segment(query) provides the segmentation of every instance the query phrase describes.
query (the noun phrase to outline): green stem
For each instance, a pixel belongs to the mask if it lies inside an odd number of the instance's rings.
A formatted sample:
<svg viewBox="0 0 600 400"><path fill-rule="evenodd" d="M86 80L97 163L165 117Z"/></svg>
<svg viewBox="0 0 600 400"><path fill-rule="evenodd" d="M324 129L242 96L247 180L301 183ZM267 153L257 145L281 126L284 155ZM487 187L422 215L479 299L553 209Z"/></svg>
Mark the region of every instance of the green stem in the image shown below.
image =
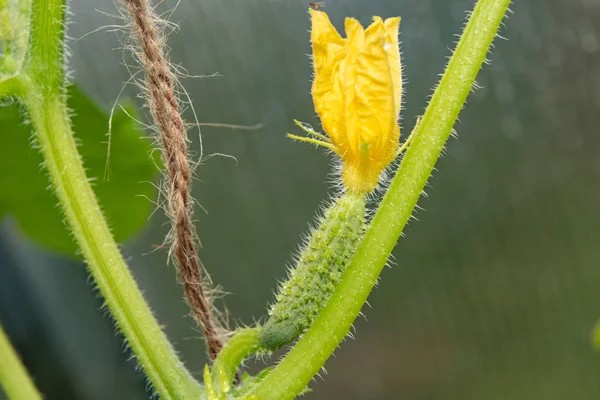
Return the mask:
<svg viewBox="0 0 600 400"><path fill-rule="evenodd" d="M79 246L91 273L121 331L125 336L154 389L162 399L196 399L201 397L201 388L184 367L154 317L129 271L112 236L87 177L73 136L64 93L64 58L63 54L65 5L65 0L34 0L32 5L30 46L23 73L28 79L28 87L21 99L25 105L32 124L49 174L67 222Z"/></svg>
<svg viewBox="0 0 600 400"><path fill-rule="evenodd" d="M415 136L375 216L342 279L328 303L312 326L275 369L263 380L251 394L249 398L268 399L291 399L303 390L345 337L364 304L412 212L421 194L474 82L511 0L480 0L476 6L442 78L420 123L416 129Z"/></svg>
<svg viewBox="0 0 600 400"><path fill-rule="evenodd" d="M261 327L256 327L237 330L233 336L229 339L219 353L213 364L212 371L212 378L214 383L217 384L217 388L228 390L238 368L245 358L252 354L256 353L260 346Z"/></svg>
<svg viewBox="0 0 600 400"><path fill-rule="evenodd" d="M24 399L31 400L43 399L14 349L11 345L9 339L0 325L0 384L3 388L9 400L17 400Z"/></svg>

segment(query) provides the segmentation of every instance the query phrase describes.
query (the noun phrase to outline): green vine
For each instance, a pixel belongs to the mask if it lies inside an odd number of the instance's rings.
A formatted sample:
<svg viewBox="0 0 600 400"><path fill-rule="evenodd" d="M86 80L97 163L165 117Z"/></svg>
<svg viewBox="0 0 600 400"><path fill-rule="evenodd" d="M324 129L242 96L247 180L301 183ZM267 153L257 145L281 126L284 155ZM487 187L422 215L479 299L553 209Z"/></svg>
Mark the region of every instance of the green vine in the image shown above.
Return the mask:
<svg viewBox="0 0 600 400"><path fill-rule="evenodd" d="M0 325L0 384L4 390L9 399L14 399L41 400L42 398L35 385L21 361L11 345L7 336Z"/></svg>
<svg viewBox="0 0 600 400"><path fill-rule="evenodd" d="M31 8L29 47L23 68L17 75L0 82L0 94L17 96L24 105L34 129L35 137L45 161L45 165L68 224L92 275L105 300L118 326L125 336L154 389L162 399L192 399L201 397L201 387L184 367L158 324L131 275L99 207L96 197L87 179L73 135L66 105L64 66L64 24L66 5L64 0L33 0Z"/></svg>
<svg viewBox="0 0 600 400"><path fill-rule="evenodd" d="M246 397L267 400L291 399L302 392L345 337L364 304L422 193L435 164L451 132L457 117L471 89L511 0L480 0L477 4L422 119L415 129L415 135L389 188L346 271L328 303L311 327L273 371Z"/></svg>

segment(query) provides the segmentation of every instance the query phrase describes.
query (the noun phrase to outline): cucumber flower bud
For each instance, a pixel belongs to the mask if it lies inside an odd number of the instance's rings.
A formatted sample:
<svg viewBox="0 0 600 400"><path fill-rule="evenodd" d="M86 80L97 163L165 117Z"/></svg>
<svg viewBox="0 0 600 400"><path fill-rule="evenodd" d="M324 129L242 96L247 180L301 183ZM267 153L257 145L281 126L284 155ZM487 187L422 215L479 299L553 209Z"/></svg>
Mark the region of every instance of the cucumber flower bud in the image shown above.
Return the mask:
<svg viewBox="0 0 600 400"><path fill-rule="evenodd" d="M374 17L371 25L364 29L356 19L347 18L345 22L346 39L342 38L331 23L326 13L311 9L312 30L311 34L314 68L314 79L312 87L312 95L315 109L321 120L326 136L305 128L314 138L289 135L293 138L321 145L335 152L342 160L342 181L348 190L360 193L369 193L377 186L381 173L399 155L399 140L400 132L398 121L401 106L402 88L401 66L398 40L399 18L389 18L384 21L379 17Z"/></svg>

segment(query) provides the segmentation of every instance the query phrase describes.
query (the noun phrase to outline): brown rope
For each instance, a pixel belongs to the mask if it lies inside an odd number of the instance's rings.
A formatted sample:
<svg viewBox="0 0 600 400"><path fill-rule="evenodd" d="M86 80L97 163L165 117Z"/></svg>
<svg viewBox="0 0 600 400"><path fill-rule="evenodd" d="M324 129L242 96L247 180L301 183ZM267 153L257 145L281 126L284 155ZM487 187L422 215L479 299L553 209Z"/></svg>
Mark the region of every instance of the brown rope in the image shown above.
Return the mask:
<svg viewBox="0 0 600 400"><path fill-rule="evenodd" d="M141 50L138 55L146 71L146 83L149 94L149 104L153 118L159 129L163 160L168 173L168 213L172 221L173 249L187 300L196 321L203 329L210 358L214 360L223 345L226 330L221 327L201 275L203 271L197 251L197 237L192 220L193 210L193 200L190 195L192 172L188 158L186 127L180 114L178 100L175 91L175 79L164 56L163 45L156 22L157 18L148 0L125 0L128 11L133 21L133 28Z"/></svg>

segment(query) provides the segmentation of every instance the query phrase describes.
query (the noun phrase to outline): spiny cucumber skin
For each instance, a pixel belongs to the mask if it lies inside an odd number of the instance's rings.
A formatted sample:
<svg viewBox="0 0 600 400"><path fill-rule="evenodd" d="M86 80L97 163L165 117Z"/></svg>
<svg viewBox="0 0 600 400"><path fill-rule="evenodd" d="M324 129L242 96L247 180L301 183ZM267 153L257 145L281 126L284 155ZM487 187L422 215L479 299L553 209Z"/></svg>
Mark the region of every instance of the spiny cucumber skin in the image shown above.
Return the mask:
<svg viewBox="0 0 600 400"><path fill-rule="evenodd" d="M263 328L261 336L261 345L264 350L273 351L293 341L309 327L326 304L338 283L365 229L365 195L348 192L339 198L327 209L316 230L312 231L311 236L306 246L301 252L296 266L290 273L288 280L281 285L275 302L269 310L269 319Z"/></svg>

